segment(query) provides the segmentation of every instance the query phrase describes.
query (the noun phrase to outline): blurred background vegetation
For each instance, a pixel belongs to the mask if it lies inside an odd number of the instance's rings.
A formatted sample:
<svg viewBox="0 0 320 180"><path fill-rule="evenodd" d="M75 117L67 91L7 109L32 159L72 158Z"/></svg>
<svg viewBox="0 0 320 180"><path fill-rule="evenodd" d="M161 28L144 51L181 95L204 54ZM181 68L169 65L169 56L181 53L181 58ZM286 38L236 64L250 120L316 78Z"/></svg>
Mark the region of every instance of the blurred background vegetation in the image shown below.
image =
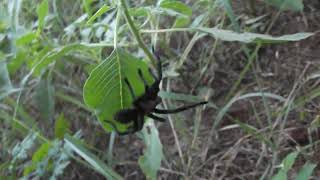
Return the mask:
<svg viewBox="0 0 320 180"><path fill-rule="evenodd" d="M276 180L295 179L299 180L319 178L319 127L320 27L320 2L316 0L248 0L242 1L220 0L80 0L63 1L55 0L0 0L0 179L200 179L272 179ZM167 123L156 123L147 118L143 131L127 136L119 136L114 132L104 130L95 111L84 100L83 87L91 72L108 57L116 47L136 58L142 59L147 63L151 61L147 55L153 45L164 62L164 79L161 84L162 108L171 108L205 99L210 101L208 105L175 115L167 115ZM132 20L133 24L128 23L128 17ZM133 34L135 28L139 33Z"/></svg>

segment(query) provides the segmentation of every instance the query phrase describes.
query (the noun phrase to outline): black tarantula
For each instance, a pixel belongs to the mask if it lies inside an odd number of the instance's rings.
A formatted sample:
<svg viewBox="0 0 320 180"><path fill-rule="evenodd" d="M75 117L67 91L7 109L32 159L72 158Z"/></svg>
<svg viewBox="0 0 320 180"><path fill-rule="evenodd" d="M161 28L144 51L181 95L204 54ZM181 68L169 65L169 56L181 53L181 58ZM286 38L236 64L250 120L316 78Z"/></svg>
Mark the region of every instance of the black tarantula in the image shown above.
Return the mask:
<svg viewBox="0 0 320 180"><path fill-rule="evenodd" d="M146 80L143 75L141 69L138 69L138 74L141 80L144 84L145 90L144 94L139 97L136 97L132 87L130 83L127 78L124 78L124 81L129 89L131 95L133 99L133 107L131 108L119 110L114 116L114 120L119 122L123 124L127 124L133 122L133 127L125 132L119 132L114 124L112 122L111 124L119 135L123 135L133 133L139 131L143 128L144 122L144 117L147 116L157 121L164 122L167 120L163 118L155 115L153 113L161 114L165 114L176 113L198 106L198 105L202 105L207 103L207 101L200 102L195 104L180 107L176 109L157 109L156 106L161 103L161 99L158 95L159 90L159 85L162 79L162 66L159 55L155 54L157 61L157 69L158 73L157 77L149 68L150 75L151 74L155 80L151 86L148 85Z"/></svg>

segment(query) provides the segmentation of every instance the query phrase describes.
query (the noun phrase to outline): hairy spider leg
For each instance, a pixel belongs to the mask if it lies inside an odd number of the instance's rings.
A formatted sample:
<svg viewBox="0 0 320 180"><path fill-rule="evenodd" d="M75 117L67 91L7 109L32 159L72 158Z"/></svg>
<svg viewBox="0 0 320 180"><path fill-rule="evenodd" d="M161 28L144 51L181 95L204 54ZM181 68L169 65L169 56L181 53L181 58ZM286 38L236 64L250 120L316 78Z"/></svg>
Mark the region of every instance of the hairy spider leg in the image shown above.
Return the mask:
<svg viewBox="0 0 320 180"><path fill-rule="evenodd" d="M187 110L194 107L205 104L209 103L206 101L202 101L204 102L200 102L195 104L184 106L174 109L159 109L155 108L154 107L153 112L160 114L169 114L176 113Z"/></svg>
<svg viewBox="0 0 320 180"><path fill-rule="evenodd" d="M149 87L147 83L147 82L144 77L141 69L138 69L138 74L140 78L143 82L145 89L146 92Z"/></svg>
<svg viewBox="0 0 320 180"><path fill-rule="evenodd" d="M155 84L159 85L161 80L161 79L158 78L153 72L151 68L148 68L150 74L151 74L155 81Z"/></svg>
<svg viewBox="0 0 320 180"><path fill-rule="evenodd" d="M157 64L158 78L157 78L160 82L162 78L162 65L161 60L159 55L155 50L153 45L152 47L152 51L155 56L156 56Z"/></svg>
<svg viewBox="0 0 320 180"><path fill-rule="evenodd" d="M157 121L161 122L165 122L167 120L161 117L159 117L157 116L152 114L148 114L147 116Z"/></svg>
<svg viewBox="0 0 320 180"><path fill-rule="evenodd" d="M124 78L124 80L128 87L131 95L133 99L134 101L135 99L135 95L132 87L130 83L127 78Z"/></svg>
<svg viewBox="0 0 320 180"><path fill-rule="evenodd" d="M144 122L144 114L138 114L138 116L137 120L134 121L134 122L135 128L134 126L135 131L139 131L143 128Z"/></svg>

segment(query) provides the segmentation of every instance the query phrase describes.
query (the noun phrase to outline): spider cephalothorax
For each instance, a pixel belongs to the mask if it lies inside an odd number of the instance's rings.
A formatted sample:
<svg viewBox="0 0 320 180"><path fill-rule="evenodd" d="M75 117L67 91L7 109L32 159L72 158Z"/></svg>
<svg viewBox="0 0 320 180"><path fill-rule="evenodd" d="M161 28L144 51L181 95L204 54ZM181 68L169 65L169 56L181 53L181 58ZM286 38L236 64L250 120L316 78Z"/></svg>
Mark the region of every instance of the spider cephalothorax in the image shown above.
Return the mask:
<svg viewBox="0 0 320 180"><path fill-rule="evenodd" d="M150 74L152 75L155 80L153 84L149 86L141 70L142 69L138 69L138 74L141 80L144 84L145 90L144 94L138 97L136 97L132 87L128 79L124 77L124 81L129 89L131 95L133 99L133 107L131 108L119 110L114 116L114 120L121 123L126 124L133 122L133 126L128 131L124 132L119 132L116 127L112 124L118 132L118 134L123 135L140 131L143 127L144 121L144 117L147 116L157 121L163 122L167 120L157 116L152 113L167 114L180 112L199 105L208 103L205 101L190 105L181 107L176 109L167 110L163 109L157 109L156 106L161 102L161 98L158 95L159 90L159 85L162 79L162 65L159 56L156 55L157 59L157 76L149 69Z"/></svg>

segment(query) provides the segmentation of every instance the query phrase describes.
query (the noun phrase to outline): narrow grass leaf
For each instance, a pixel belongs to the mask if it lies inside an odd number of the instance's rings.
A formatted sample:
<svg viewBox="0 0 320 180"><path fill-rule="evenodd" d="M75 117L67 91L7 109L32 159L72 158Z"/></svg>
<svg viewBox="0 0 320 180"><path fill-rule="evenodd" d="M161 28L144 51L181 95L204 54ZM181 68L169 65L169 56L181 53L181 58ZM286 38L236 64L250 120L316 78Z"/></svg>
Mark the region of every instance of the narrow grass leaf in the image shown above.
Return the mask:
<svg viewBox="0 0 320 180"><path fill-rule="evenodd" d="M218 1L222 6L224 10L225 10L227 15L230 20L233 27L233 30L237 32L240 32L240 27L237 21L236 17L234 13L231 5L230 0L218 0Z"/></svg>
<svg viewBox="0 0 320 180"><path fill-rule="evenodd" d="M232 98L219 112L216 118L215 122L213 126L213 128L215 128L219 125L221 120L222 120L224 116L233 104L234 103L238 101L243 100L250 98L259 97L264 97L262 96L269 98L284 102L286 100L283 97L275 94L265 92L263 93L250 93L242 95L241 96Z"/></svg>
<svg viewBox="0 0 320 180"><path fill-rule="evenodd" d="M218 39L220 39L224 41L237 41L247 43L259 43L257 42L266 43L278 43L292 41L297 41L308 38L309 37L315 34L311 33L306 33L308 32L292 34L279 36L277 37L269 35L254 33L246 32L242 33L238 33L233 31L220 29L216 28L206 28L202 27L204 28L196 28L203 32L207 33L212 36Z"/></svg>
<svg viewBox="0 0 320 180"><path fill-rule="evenodd" d="M48 66L51 63L57 60L61 57L73 51L79 51L87 49L88 47L82 44L78 43L76 44L72 44L55 48L47 52L43 55L41 55L41 57L38 62L35 62L33 67L31 71L33 73L36 75L40 75L42 70Z"/></svg>
<svg viewBox="0 0 320 180"><path fill-rule="evenodd" d="M1 94L5 94L9 92L9 91L13 89L9 75L9 73L7 67L7 63L5 61L1 61L1 58L0 61L0 97L4 95Z"/></svg>
<svg viewBox="0 0 320 180"><path fill-rule="evenodd" d="M48 13L49 9L48 0L42 0L42 1L37 8L38 22L38 27L37 32L38 36L39 34L42 30L44 26L45 20L45 18Z"/></svg>
<svg viewBox="0 0 320 180"><path fill-rule="evenodd" d="M220 29L216 27L210 28L202 27L196 28L198 27L193 27L191 28L173 28L169 29L151 30L141 30L141 32L148 33L157 33L162 32L160 33L179 32L187 32L185 31L194 32L200 32L205 33L213 37L214 38L219 39L223 41L234 41L246 43L260 43L264 44L269 43L281 43L293 41L299 41L307 38L314 35L314 33L306 32L297 33L293 34L289 34L280 36L274 36L263 34L254 33L248 32L239 33L234 31L222 29Z"/></svg>
<svg viewBox="0 0 320 180"><path fill-rule="evenodd" d="M205 100L203 98L203 97L186 94L178 93L171 92L161 91L160 90L159 95L160 97L166 99L177 100L189 102L197 102Z"/></svg>
<svg viewBox="0 0 320 180"><path fill-rule="evenodd" d="M262 134L259 132L258 131L255 127L249 125L238 120L235 120L236 123L244 130L253 137L266 144L270 147L275 148L275 145Z"/></svg>
<svg viewBox="0 0 320 180"><path fill-rule="evenodd" d="M302 11L304 7L303 2L302 0L265 0L266 3L270 5L274 6L280 9L281 10L287 10L298 11Z"/></svg>
<svg viewBox="0 0 320 180"><path fill-rule="evenodd" d="M41 117L46 121L51 121L54 115L54 105L55 103L54 88L49 79L48 75L44 75L40 80L36 88L36 94L35 96L36 104L40 112Z"/></svg>
<svg viewBox="0 0 320 180"><path fill-rule="evenodd" d="M188 25L189 24L191 20L190 19L192 15L192 8L180 1L169 0L165 0L160 2L160 6L161 8L167 10L164 12L166 12L170 15L177 15L177 17L174 23L173 27L178 28L184 27Z"/></svg>
<svg viewBox="0 0 320 180"><path fill-rule="evenodd" d="M87 22L87 24L89 24L93 23L94 20L98 18L102 15L109 10L110 10L110 6L104 5L92 16L91 16Z"/></svg>
<svg viewBox="0 0 320 180"><path fill-rule="evenodd" d="M36 39L37 35L35 32L29 32L25 34L20 37L16 40L16 45L24 45L31 42L35 39Z"/></svg>
<svg viewBox="0 0 320 180"><path fill-rule="evenodd" d="M160 2L160 7L163 8L169 9L178 13L180 13L186 16L191 16L192 14L192 9L187 5L180 1L170 0L164 0Z"/></svg>
<svg viewBox="0 0 320 180"><path fill-rule="evenodd" d="M30 72L25 78L24 82L25 81L28 79L31 74L40 75L42 70L48 66L49 64L58 60L63 56L69 54L67 53L76 52L87 50L92 50L93 48L112 47L113 47L113 44L95 43L92 44L88 43L74 43L76 44L71 44L64 46L59 47L52 49L49 51L45 52L45 54L41 54L38 61L34 63Z"/></svg>
<svg viewBox="0 0 320 180"><path fill-rule="evenodd" d="M63 113L62 113L55 122L55 138L62 139L63 139L64 135L69 131L69 127L70 125L69 121L66 120Z"/></svg>
<svg viewBox="0 0 320 180"><path fill-rule="evenodd" d="M86 149L79 140L74 138L74 137L67 135L66 134L65 141L66 145L84 159L92 166L94 170L95 170L104 176L105 178L110 179L114 179L119 180L123 179L122 177L112 170L112 168L108 166L96 156Z"/></svg>
<svg viewBox="0 0 320 180"><path fill-rule="evenodd" d="M91 2L92 4L93 0L82 0L83 6L87 14L90 16L92 15Z"/></svg>
<svg viewBox="0 0 320 180"><path fill-rule="evenodd" d="M28 57L28 53L26 51L22 50L21 50L17 52L16 51L15 57L11 59L8 63L7 67L8 67L9 74L11 75L15 75L15 74L22 66L25 62L25 61Z"/></svg>
<svg viewBox="0 0 320 180"><path fill-rule="evenodd" d="M5 91L0 91L0 100L1 100L11 95L12 94L17 93L21 91L21 89L15 88L11 88L13 89L8 89Z"/></svg>

